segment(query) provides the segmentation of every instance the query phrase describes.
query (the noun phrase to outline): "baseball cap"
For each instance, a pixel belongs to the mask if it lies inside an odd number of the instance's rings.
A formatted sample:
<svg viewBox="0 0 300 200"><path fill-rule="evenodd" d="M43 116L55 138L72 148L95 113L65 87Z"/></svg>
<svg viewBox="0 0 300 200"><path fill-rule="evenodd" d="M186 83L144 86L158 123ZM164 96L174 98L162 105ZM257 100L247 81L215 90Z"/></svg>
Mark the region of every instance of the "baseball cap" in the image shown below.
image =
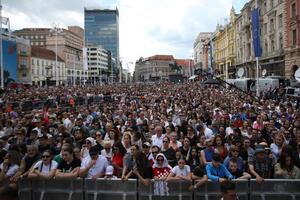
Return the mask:
<svg viewBox="0 0 300 200"><path fill-rule="evenodd" d="M112 175L114 170L113 166L109 165L106 167L105 175Z"/></svg>

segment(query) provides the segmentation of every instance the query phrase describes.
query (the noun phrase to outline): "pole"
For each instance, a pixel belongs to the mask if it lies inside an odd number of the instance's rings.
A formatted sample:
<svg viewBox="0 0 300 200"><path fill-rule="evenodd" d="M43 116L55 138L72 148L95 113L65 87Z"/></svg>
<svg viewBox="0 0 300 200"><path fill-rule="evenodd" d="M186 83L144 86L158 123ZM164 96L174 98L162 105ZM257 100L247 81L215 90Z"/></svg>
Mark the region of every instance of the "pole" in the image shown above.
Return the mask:
<svg viewBox="0 0 300 200"><path fill-rule="evenodd" d="M119 78L119 82L122 83L122 69L123 71L122 67L122 63L120 63L120 69L119 67L120 71L119 75L120 77ZM119 63L119 61L116 62Z"/></svg>
<svg viewBox="0 0 300 200"><path fill-rule="evenodd" d="M1 69L1 88L4 89L4 73L3 58L3 50L2 35L2 5L1 0L0 1L0 50L1 54L0 52L1 62L0 61Z"/></svg>
<svg viewBox="0 0 300 200"><path fill-rule="evenodd" d="M73 68L73 72L74 74L72 78L73 82L73 86L77 85L76 84L76 78L75 80L76 71L76 55L74 55L74 59Z"/></svg>
<svg viewBox="0 0 300 200"><path fill-rule="evenodd" d="M258 97L260 96L259 81L259 59L260 58L256 57L256 96ZM259 1L255 0L255 7L257 10L258 6L258 2Z"/></svg>
<svg viewBox="0 0 300 200"><path fill-rule="evenodd" d="M58 50L57 43L57 39L58 31L56 26L55 28L55 47L56 45L55 50L56 48L55 53L56 54L55 61L55 72L56 86L59 85L58 79L58 75L57 72L58 74L57 68L58 70L57 63L57 54Z"/></svg>

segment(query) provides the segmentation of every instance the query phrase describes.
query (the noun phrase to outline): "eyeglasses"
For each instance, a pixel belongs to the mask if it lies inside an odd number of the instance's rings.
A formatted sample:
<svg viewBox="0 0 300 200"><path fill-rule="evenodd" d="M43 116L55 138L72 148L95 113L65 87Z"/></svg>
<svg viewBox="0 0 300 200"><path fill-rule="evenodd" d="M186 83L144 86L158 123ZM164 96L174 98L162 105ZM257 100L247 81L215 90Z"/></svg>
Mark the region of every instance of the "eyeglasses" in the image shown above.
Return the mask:
<svg viewBox="0 0 300 200"><path fill-rule="evenodd" d="M163 141L163 143L168 143L168 141Z"/></svg>
<svg viewBox="0 0 300 200"><path fill-rule="evenodd" d="M50 158L50 155L43 155L42 158Z"/></svg>
<svg viewBox="0 0 300 200"><path fill-rule="evenodd" d="M237 152L239 151L235 149L233 150L231 151L233 152Z"/></svg>
<svg viewBox="0 0 300 200"><path fill-rule="evenodd" d="M157 154L159 152L154 152L156 151L152 152L152 154Z"/></svg>

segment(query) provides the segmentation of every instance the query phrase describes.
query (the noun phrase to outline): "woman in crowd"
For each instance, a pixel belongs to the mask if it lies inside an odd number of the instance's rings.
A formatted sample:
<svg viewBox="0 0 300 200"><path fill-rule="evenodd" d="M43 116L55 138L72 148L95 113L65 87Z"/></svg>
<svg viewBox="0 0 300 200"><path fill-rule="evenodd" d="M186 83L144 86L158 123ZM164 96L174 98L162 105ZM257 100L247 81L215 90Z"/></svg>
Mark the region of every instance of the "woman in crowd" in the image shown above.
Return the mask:
<svg viewBox="0 0 300 200"><path fill-rule="evenodd" d="M217 135L214 137L214 141L215 153L218 153L223 160L227 157L228 152L226 147L225 147L223 139L220 135Z"/></svg>
<svg viewBox="0 0 300 200"><path fill-rule="evenodd" d="M244 171L244 162L242 158L242 157L239 156L239 150L236 146L232 145L230 148L228 156L226 157L224 161L224 165L228 168L229 168L229 163L232 158L235 158L237 161L237 166L240 171Z"/></svg>
<svg viewBox="0 0 300 200"><path fill-rule="evenodd" d="M289 179L300 179L300 169L295 166L292 156L290 154L286 154L284 153L280 155L279 163L276 164L274 168L274 178Z"/></svg>
<svg viewBox="0 0 300 200"><path fill-rule="evenodd" d="M21 160L20 157L20 153L16 151L11 151L13 150L7 152L5 159L0 166L0 185L1 185L8 182L10 178L14 176L17 172L19 169Z"/></svg>
<svg viewBox="0 0 300 200"><path fill-rule="evenodd" d="M171 172L168 176L167 181L176 181L180 180L191 181L191 169L189 165L186 165L186 161L182 158L180 158L178 162L178 165L174 167L171 171Z"/></svg>
<svg viewBox="0 0 300 200"><path fill-rule="evenodd" d="M161 153L157 154L153 167L152 165L154 180L155 180L154 187L154 195L158 195L162 196L170 194L169 193L168 188L166 180L172 169L172 168L169 164L167 158Z"/></svg>
<svg viewBox="0 0 300 200"><path fill-rule="evenodd" d="M35 164L33 166L30 170L28 177L29 178L49 179L53 178L58 165L56 161L53 160L53 156L51 151L49 150L45 150L42 154L41 158L43 159L39 161Z"/></svg>
<svg viewBox="0 0 300 200"><path fill-rule="evenodd" d="M205 144L206 142L206 148L201 151L201 161L200 159L201 164L205 166L206 165L212 161L212 154L213 156L215 149L214 151L214 147L211 139L206 139Z"/></svg>
<svg viewBox="0 0 300 200"><path fill-rule="evenodd" d="M127 152L125 148L124 147L121 142L116 142L113 146L112 167L113 165L114 169L114 173L113 174L118 177L121 177L122 172L123 168L123 163L124 157Z"/></svg>

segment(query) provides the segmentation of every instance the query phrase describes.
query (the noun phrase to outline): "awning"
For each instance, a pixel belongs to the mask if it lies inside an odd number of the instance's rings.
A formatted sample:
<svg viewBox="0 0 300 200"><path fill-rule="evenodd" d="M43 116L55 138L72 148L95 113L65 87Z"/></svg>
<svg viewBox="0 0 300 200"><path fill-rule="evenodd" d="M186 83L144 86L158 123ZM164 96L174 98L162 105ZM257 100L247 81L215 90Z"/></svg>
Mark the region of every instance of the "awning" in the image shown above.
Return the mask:
<svg viewBox="0 0 300 200"><path fill-rule="evenodd" d="M189 80L192 80L196 78L197 76L198 78L198 75L194 75L190 77L189 76Z"/></svg>
<svg viewBox="0 0 300 200"><path fill-rule="evenodd" d="M210 78L202 82L202 84L221 84L219 83L221 82L216 79Z"/></svg>

